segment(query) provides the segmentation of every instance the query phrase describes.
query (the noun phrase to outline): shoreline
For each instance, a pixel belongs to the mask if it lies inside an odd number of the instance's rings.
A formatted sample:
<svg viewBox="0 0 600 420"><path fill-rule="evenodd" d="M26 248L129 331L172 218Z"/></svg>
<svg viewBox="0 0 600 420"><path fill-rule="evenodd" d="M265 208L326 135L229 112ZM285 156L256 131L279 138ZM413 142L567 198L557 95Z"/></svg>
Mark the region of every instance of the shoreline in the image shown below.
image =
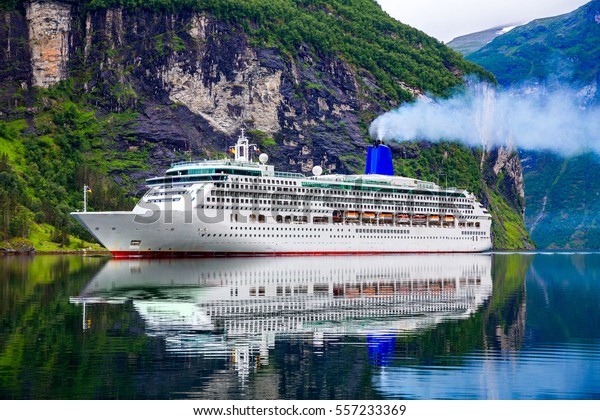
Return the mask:
<svg viewBox="0 0 600 420"><path fill-rule="evenodd" d="M111 253L107 250L55 250L53 251L4 251L0 252L0 256L26 256L49 255L80 255L107 256L111 256Z"/></svg>

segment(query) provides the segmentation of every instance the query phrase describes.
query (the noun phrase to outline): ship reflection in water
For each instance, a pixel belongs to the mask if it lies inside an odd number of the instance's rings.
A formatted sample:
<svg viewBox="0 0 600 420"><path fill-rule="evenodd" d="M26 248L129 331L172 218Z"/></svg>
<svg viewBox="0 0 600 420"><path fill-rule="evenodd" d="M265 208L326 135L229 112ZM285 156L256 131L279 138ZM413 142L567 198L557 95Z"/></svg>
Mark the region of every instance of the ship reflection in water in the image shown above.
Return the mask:
<svg viewBox="0 0 600 420"><path fill-rule="evenodd" d="M311 343L317 350L326 341L333 341L342 336L359 336L365 338L370 363L385 365L392 355L395 337L402 334L416 334L446 320L467 318L486 302L492 293L491 256L480 254L430 255L245 258L177 260L110 260L71 303L84 306L83 329L94 323L84 310L90 305L131 303L144 322L147 335L164 338L167 352L184 355L195 354L232 360L239 375L245 378L256 364L269 364L269 350L280 336L293 336Z"/></svg>

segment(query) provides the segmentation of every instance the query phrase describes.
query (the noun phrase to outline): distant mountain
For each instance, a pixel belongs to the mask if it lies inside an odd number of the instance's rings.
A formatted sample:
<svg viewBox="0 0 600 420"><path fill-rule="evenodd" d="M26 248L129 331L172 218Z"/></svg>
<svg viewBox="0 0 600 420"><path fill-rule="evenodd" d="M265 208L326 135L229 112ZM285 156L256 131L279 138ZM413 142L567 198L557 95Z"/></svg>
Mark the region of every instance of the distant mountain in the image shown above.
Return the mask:
<svg viewBox="0 0 600 420"><path fill-rule="evenodd" d="M548 92L566 87L575 90L582 108L600 105L600 92L598 88L600 80L600 0L595 0L570 13L555 17L536 20L497 37L476 52L466 55L467 59L479 64L493 73L502 87L535 86ZM600 248L600 160L594 153L566 158L546 153L523 151L519 154L523 162L526 203L526 223L533 239L540 248ZM557 141L549 137L548 142Z"/></svg>
<svg viewBox="0 0 600 420"><path fill-rule="evenodd" d="M447 43L446 45L450 47L464 56L476 52L497 37L504 34L515 27L516 25L512 24L510 25L504 25L465 35L458 37Z"/></svg>
<svg viewBox="0 0 600 420"><path fill-rule="evenodd" d="M587 101L598 101L600 93L597 88L600 75L600 0L595 0L566 15L536 20L518 27L503 35L498 37L477 51L466 55L467 59L481 65L493 73L501 85L505 86L530 82L543 83L552 87L558 84L565 84L587 91Z"/></svg>

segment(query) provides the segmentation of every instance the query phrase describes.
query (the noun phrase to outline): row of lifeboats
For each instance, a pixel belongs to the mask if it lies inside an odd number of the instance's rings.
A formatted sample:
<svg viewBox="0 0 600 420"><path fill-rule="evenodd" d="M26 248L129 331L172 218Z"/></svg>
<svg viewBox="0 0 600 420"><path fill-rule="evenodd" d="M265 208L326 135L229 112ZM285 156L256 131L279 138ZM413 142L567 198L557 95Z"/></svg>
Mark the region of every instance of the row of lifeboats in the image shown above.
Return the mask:
<svg viewBox="0 0 600 420"><path fill-rule="evenodd" d="M359 221L361 220L366 222L373 221L377 221L386 223L393 223L395 219L398 224L408 224L412 222L414 224L425 224L429 221L429 224L439 224L443 222L445 224L454 223L455 219L455 215L420 214L397 213L394 218L394 213L382 213L368 212L347 211L345 212L335 212L333 216L334 222L341 222L342 220L351 221Z"/></svg>

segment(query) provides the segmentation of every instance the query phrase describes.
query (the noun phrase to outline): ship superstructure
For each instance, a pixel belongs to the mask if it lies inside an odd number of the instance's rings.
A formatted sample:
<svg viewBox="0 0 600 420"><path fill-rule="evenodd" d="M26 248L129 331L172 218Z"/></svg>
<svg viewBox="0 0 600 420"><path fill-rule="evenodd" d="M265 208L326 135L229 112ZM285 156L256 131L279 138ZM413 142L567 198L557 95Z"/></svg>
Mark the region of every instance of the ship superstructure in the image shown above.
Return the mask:
<svg viewBox="0 0 600 420"><path fill-rule="evenodd" d="M479 252L491 249L491 216L470 192L454 188L443 188L431 182L393 175L390 149L382 144L369 148L366 174L357 175L323 174L320 167L314 167L312 176L276 171L273 165L267 165L268 155L260 154L258 163L251 160L253 147L242 133L233 149L235 157L230 159L181 162L173 165L163 176L147 179L149 189L131 212L77 212L71 214L81 223L116 257L151 257L237 255L356 254L423 252Z"/></svg>

